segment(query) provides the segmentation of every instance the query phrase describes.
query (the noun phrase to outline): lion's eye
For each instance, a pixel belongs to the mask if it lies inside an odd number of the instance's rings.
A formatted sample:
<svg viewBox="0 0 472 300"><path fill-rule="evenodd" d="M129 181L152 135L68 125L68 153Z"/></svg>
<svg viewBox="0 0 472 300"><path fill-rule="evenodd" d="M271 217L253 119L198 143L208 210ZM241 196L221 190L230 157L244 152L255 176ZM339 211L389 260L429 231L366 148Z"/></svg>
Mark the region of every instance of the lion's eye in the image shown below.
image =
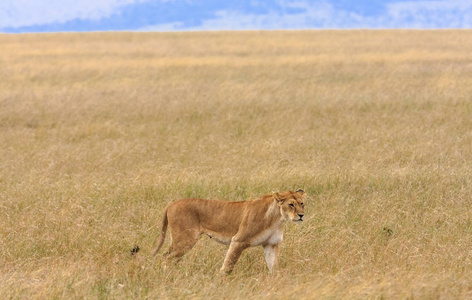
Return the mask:
<svg viewBox="0 0 472 300"><path fill-rule="evenodd" d="M294 204L292 203L290 203L289 206L294 207Z"/></svg>
<svg viewBox="0 0 472 300"><path fill-rule="evenodd" d="M304 206L304 203L301 203L301 206Z"/></svg>

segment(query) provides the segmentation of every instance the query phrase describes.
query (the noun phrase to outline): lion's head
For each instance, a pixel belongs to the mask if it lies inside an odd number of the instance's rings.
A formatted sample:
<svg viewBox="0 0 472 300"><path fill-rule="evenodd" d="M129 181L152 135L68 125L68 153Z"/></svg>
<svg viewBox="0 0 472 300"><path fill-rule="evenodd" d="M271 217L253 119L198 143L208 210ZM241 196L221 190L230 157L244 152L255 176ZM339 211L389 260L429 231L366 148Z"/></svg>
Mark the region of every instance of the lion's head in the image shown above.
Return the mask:
<svg viewBox="0 0 472 300"><path fill-rule="evenodd" d="M279 207L282 215L286 220L290 220L297 223L303 221L304 211L304 204L303 200L306 194L303 190L300 189L295 192L293 191L287 191L280 193L274 193L273 196Z"/></svg>

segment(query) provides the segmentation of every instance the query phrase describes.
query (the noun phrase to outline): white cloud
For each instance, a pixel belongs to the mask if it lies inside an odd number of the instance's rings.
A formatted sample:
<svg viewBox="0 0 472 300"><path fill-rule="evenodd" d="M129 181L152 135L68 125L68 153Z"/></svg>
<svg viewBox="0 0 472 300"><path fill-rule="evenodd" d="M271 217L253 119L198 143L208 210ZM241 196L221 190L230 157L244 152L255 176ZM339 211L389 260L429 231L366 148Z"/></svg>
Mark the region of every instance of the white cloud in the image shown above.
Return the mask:
<svg viewBox="0 0 472 300"><path fill-rule="evenodd" d="M123 5L141 2L145 2L142 0L42 0L38 1L32 0L2 0L0 3L0 28L9 27L14 27L29 26L45 24L66 22L75 19L98 20L102 18L111 16L115 12Z"/></svg>
<svg viewBox="0 0 472 300"><path fill-rule="evenodd" d="M416 28L435 28L439 27L462 28L472 28L472 1L454 0L450 1L409 1L393 3L387 5L387 9L388 13L385 22L388 24L402 24L395 27Z"/></svg>
<svg viewBox="0 0 472 300"><path fill-rule="evenodd" d="M294 14L282 14L276 10L265 14L245 14L238 11L218 11L214 19L204 20L200 26L190 28L182 27L181 23L164 24L142 28L146 30L166 31L173 30L239 30L262 29L301 29L318 28L322 29L335 28L339 29L350 28L371 28L375 29L386 28L472 28L472 2L459 0L444 0L440 1L408 1L386 4L385 10L375 15L366 16L348 11L336 9L327 1L307 1L285 2L286 7L299 8L302 12Z"/></svg>
<svg viewBox="0 0 472 300"><path fill-rule="evenodd" d="M282 14L281 12L273 10L265 14L256 14L244 13L233 10L223 10L215 12L215 18L204 20L201 25L193 27L182 27L182 23L178 23L160 24L143 28L140 30L147 31L187 30L244 30L267 29L284 29L286 28L295 29L314 28L310 25L313 21L325 23L330 22L330 17L336 13L333 8L328 2L320 2L316 4L308 4L304 2L291 2L285 7L294 8L300 8L306 11L302 13L292 14Z"/></svg>

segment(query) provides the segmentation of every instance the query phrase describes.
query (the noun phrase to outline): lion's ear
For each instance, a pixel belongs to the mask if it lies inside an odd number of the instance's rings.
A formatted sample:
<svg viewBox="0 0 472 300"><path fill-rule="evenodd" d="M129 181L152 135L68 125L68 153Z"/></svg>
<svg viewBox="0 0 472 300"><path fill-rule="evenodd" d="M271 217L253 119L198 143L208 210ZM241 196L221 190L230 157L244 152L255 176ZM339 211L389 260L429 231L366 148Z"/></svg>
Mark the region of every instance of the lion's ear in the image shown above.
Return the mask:
<svg viewBox="0 0 472 300"><path fill-rule="evenodd" d="M303 189L299 189L295 192L298 193L303 199L306 195L305 191L301 190Z"/></svg>
<svg viewBox="0 0 472 300"><path fill-rule="evenodd" d="M279 193L275 193L274 191L273 196L274 200L277 202L279 202L283 200L281 195Z"/></svg>

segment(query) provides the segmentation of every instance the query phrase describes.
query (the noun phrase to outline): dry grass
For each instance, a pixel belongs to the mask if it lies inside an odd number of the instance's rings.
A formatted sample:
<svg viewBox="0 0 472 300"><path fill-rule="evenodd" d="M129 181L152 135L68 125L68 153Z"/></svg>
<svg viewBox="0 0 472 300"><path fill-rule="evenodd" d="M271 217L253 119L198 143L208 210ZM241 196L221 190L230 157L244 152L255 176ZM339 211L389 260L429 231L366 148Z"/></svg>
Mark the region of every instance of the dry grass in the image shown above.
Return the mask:
<svg viewBox="0 0 472 300"><path fill-rule="evenodd" d="M472 31L302 31L296 32L169 33L119 33L0 35L0 296L15 299L88 298L136 299L149 298L358 298L472 298ZM235 200L250 199L269 192L301 187L311 195L307 205L307 220L303 226L288 225L281 253L281 269L273 276L268 276L261 248L245 251L232 276L217 276L226 248L204 238L177 267L163 265L162 257L148 258L157 241L158 224L166 204L179 198L191 196ZM143 249L134 259L128 252L136 243Z"/></svg>

